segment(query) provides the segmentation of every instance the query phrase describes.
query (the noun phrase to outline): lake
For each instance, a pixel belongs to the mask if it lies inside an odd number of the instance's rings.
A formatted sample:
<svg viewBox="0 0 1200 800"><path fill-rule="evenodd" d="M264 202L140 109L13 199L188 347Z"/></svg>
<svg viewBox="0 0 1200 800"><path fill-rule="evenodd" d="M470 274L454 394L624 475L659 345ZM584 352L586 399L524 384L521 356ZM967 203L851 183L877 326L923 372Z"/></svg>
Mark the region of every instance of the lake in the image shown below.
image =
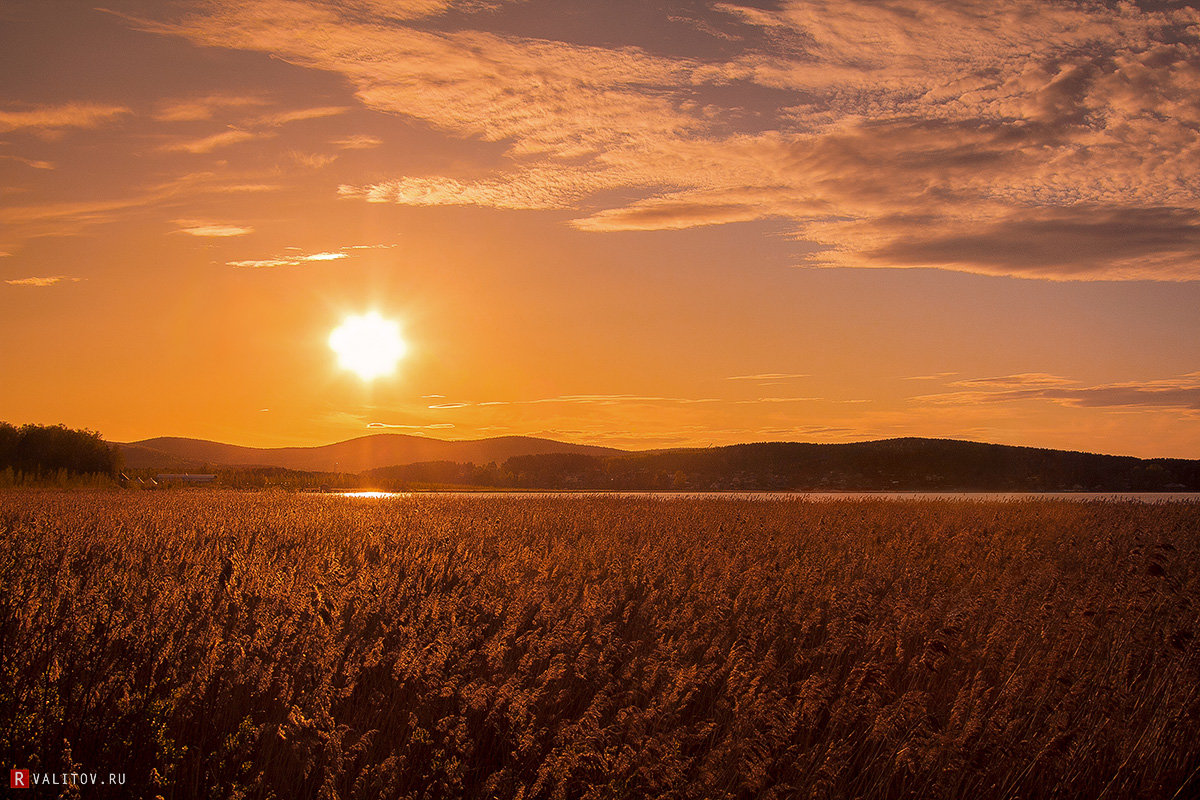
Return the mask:
<svg viewBox="0 0 1200 800"><path fill-rule="evenodd" d="M434 491L412 492L359 491L334 493L348 498L389 499L428 496L462 498L548 498L581 499L605 497L672 500L679 499L719 499L765 501L889 500L900 501L928 500L987 501L1065 500L1076 502L1113 501L1162 502L1185 502L1200 503L1200 492L1026 492L897 492L891 491L869 492L750 492L736 491L714 492L598 491L518 491L506 492L484 491Z"/></svg>

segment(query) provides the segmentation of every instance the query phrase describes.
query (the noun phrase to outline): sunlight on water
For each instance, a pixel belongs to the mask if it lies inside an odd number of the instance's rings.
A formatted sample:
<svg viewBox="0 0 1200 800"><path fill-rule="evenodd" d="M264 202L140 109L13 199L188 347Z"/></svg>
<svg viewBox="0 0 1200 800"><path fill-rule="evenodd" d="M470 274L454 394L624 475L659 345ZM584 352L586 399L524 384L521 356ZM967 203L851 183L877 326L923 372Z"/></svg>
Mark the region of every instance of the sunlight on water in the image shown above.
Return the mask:
<svg viewBox="0 0 1200 800"><path fill-rule="evenodd" d="M378 491L359 491L355 492L341 492L339 496L361 498L395 498L411 496L411 493Z"/></svg>

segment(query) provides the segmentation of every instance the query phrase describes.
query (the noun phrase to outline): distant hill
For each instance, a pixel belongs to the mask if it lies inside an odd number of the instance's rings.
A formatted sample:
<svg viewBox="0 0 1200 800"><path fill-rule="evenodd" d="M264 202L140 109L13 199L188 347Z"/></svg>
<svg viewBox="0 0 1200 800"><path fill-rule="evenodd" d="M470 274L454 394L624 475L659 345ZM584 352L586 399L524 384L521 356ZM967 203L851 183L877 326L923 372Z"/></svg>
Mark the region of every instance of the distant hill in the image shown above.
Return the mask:
<svg viewBox="0 0 1200 800"><path fill-rule="evenodd" d="M941 439L907 438L842 444L760 443L708 448L633 452L526 437L450 441L400 434L380 434L318 447L259 449L194 439L158 438L120 445L127 467L183 471L262 467L326 473L361 473L362 480L381 489L444 485L556 489L1015 491L1200 491L1200 460L1138 458Z"/></svg>
<svg viewBox="0 0 1200 800"><path fill-rule="evenodd" d="M484 464L499 463L518 456L565 453L604 457L622 454L623 451L603 447L571 444L533 437L511 436L484 439L451 441L401 434L376 434L324 446L279 448L252 448L198 439L163 437L119 444L127 468L157 468L179 470L239 466L281 467L296 470L354 473L390 466L435 461Z"/></svg>
<svg viewBox="0 0 1200 800"><path fill-rule="evenodd" d="M905 438L844 444L767 443L635 453L599 458L582 455L534 455L514 457L502 464L516 486L566 488L638 488L784 490L1103 491L1200 491L1200 460L1136 458L952 440Z"/></svg>

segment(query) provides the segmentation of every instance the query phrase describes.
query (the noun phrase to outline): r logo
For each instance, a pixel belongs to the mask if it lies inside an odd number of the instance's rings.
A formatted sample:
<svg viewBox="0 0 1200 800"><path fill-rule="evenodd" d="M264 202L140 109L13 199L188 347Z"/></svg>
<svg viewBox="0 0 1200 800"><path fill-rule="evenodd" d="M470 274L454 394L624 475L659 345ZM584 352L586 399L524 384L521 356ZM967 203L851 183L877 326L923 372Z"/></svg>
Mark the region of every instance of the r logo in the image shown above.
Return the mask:
<svg viewBox="0 0 1200 800"><path fill-rule="evenodd" d="M12 769L10 772L10 788L17 789L26 789L30 788L30 773L28 769Z"/></svg>

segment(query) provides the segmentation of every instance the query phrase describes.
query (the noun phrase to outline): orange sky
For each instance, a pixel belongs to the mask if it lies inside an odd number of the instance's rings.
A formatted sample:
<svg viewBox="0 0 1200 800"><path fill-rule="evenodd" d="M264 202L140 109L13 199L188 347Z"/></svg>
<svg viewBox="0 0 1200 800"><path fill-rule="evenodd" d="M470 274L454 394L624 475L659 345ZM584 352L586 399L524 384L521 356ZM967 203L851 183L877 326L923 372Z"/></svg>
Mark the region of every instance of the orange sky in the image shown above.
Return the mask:
<svg viewBox="0 0 1200 800"><path fill-rule="evenodd" d="M633 448L775 440L830 441L920 435L1152 456L1200 457L1200 13L1194 4L958 0L785 0L751 3L548 0L208 0L193 2L6 0L0 21L0 420L89 426L115 441L176 434L261 446L323 443L386 430L457 439L520 433ZM367 384L338 368L325 340L344 316L372 310L400 321L411 351L394 376Z"/></svg>

